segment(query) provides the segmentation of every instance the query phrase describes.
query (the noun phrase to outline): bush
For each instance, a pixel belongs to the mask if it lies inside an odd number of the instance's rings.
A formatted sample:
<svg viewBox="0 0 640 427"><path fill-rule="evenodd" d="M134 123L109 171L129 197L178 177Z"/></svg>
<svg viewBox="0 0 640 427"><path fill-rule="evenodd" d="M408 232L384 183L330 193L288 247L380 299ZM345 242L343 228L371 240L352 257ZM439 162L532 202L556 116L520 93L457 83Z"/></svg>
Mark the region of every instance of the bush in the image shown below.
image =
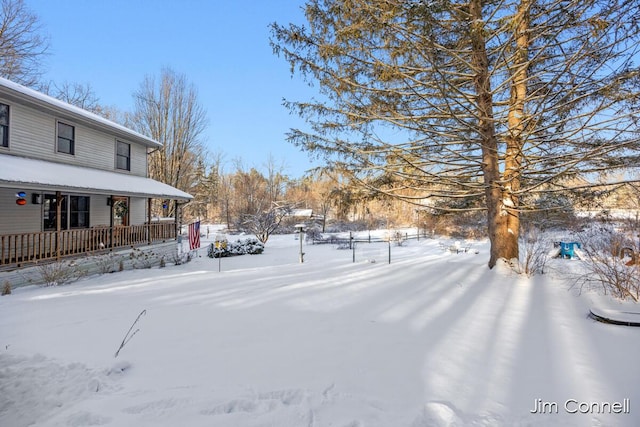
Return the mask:
<svg viewBox="0 0 640 427"><path fill-rule="evenodd" d="M581 286L595 283L601 286L605 294L609 293L613 296L623 300L628 298L636 302L640 301L640 265L638 265L638 247L629 236L606 227L600 227L596 229L589 229L579 234L582 242L582 259L585 265L586 273L577 278L576 283ZM625 253L631 253L631 261L624 258Z"/></svg>
<svg viewBox="0 0 640 427"><path fill-rule="evenodd" d="M41 280L45 286L57 286L77 280L86 274L72 262L53 262L51 263L42 264L38 266Z"/></svg>
<svg viewBox="0 0 640 427"><path fill-rule="evenodd" d="M157 260L158 262L158 258L154 252L150 251L144 251L138 248L133 248L129 256L135 269L150 269Z"/></svg>
<svg viewBox="0 0 640 427"><path fill-rule="evenodd" d="M171 254L171 260L175 266L185 264L191 261L192 260L192 256L190 252L186 252L180 253L176 251Z"/></svg>
<svg viewBox="0 0 640 427"><path fill-rule="evenodd" d="M96 256L94 259L99 272L101 274L114 273L117 269L117 265L120 261L120 257L113 254L106 254L104 255Z"/></svg>
<svg viewBox="0 0 640 427"><path fill-rule="evenodd" d="M336 233L350 231L364 231L369 229L368 225L366 221L361 220L359 221L335 221L330 223L326 225L325 231L329 233Z"/></svg>
<svg viewBox="0 0 640 427"><path fill-rule="evenodd" d="M306 230L305 235L305 241L309 242L313 242L317 240L321 240L323 239L323 235L320 231L320 229L314 226L315 227L310 227Z"/></svg>
<svg viewBox="0 0 640 427"><path fill-rule="evenodd" d="M3 286L1 295L3 296L11 294L11 285L9 281L5 281Z"/></svg>
<svg viewBox="0 0 640 427"><path fill-rule="evenodd" d="M215 258L233 256L248 254L252 255L264 253L264 244L260 242L257 238L248 238L241 240L239 239L234 242L223 242L227 244L220 244L216 246L213 242L209 246L207 255L211 258Z"/></svg>
<svg viewBox="0 0 640 427"><path fill-rule="evenodd" d="M532 276L536 274L543 274L548 258L550 242L543 238L540 230L534 227L523 227L519 239L519 256L520 254L519 264L517 267L518 271L524 273L528 276Z"/></svg>
<svg viewBox="0 0 640 427"><path fill-rule="evenodd" d="M390 236L390 240L394 242L396 246L402 246L406 239L406 233L404 233L400 231L392 231Z"/></svg>

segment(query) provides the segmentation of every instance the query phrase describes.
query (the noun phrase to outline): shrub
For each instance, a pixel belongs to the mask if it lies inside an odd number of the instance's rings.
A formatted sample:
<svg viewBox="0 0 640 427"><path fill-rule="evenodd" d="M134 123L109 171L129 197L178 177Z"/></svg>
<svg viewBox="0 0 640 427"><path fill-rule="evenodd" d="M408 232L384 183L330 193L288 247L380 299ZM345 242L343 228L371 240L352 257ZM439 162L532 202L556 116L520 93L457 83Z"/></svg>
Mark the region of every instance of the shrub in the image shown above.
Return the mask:
<svg viewBox="0 0 640 427"><path fill-rule="evenodd" d="M623 300L628 298L636 302L640 301L640 265L638 265L638 248L629 237L608 227L601 227L594 229L589 229L579 234L582 242L582 248L581 252L586 272L576 278L576 283L581 287L595 283L601 286L605 294L609 293L613 296ZM631 260L626 260L624 256L628 249L632 256Z"/></svg>
<svg viewBox="0 0 640 427"><path fill-rule="evenodd" d="M171 260L175 266L180 265L187 263L191 261L191 256L190 252L186 252L180 253L178 251L174 251L171 255Z"/></svg>
<svg viewBox="0 0 640 427"><path fill-rule="evenodd" d="M219 258L229 256L228 252L226 248L226 243L225 241L225 246L216 245L215 243L211 243L209 246L207 253L208 257L213 258Z"/></svg>
<svg viewBox="0 0 640 427"><path fill-rule="evenodd" d="M107 254L105 255L96 256L95 259L98 270L100 274L112 273L116 271L116 266L119 257L117 257L112 254Z"/></svg>
<svg viewBox="0 0 640 427"><path fill-rule="evenodd" d="M133 267L136 269L150 269L156 260L157 256L152 252L146 252L134 247L132 251L129 255L133 263Z"/></svg>
<svg viewBox="0 0 640 427"><path fill-rule="evenodd" d="M40 264L38 268L42 283L46 286L57 286L77 280L86 274L72 262L51 262L53 263Z"/></svg>
<svg viewBox="0 0 640 427"><path fill-rule="evenodd" d="M2 291L1 295L3 296L11 294L11 285L9 281L7 280L6 280L3 285Z"/></svg>
<svg viewBox="0 0 640 427"><path fill-rule="evenodd" d="M263 253L265 245L255 238L248 238L241 240L239 239L234 242L226 242L226 244L216 245L213 243L209 245L207 255L211 258L216 258L249 254L253 255Z"/></svg>
<svg viewBox="0 0 640 427"><path fill-rule="evenodd" d="M326 232L330 233L334 233L350 231L364 231L369 229L368 224L364 221L334 221L326 225Z"/></svg>
<svg viewBox="0 0 640 427"><path fill-rule="evenodd" d="M394 242L396 246L402 246L404 243L406 239L406 233L404 233L400 231L392 231L390 236L390 240Z"/></svg>
<svg viewBox="0 0 640 427"><path fill-rule="evenodd" d="M550 242L542 238L542 234L539 229L532 227L523 227L519 239L519 251L520 259L517 267L518 271L524 273L528 276L532 276L536 274L544 274L544 270L548 259L549 248Z"/></svg>
<svg viewBox="0 0 640 427"><path fill-rule="evenodd" d="M317 240L322 240L323 236L319 229L316 227L311 227L306 230L305 235L305 240L308 242L313 242Z"/></svg>

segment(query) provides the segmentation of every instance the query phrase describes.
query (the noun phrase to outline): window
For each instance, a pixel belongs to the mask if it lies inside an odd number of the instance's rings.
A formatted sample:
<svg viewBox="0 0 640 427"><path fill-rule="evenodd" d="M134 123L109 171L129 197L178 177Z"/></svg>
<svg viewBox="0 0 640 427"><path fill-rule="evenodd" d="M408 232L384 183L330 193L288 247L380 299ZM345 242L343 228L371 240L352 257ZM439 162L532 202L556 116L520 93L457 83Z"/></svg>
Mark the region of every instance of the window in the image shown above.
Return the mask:
<svg viewBox="0 0 640 427"><path fill-rule="evenodd" d="M89 228L90 197L86 196L71 196L63 195L61 206L61 229L64 230L71 228ZM56 194L45 194L43 206L43 230L57 230L56 204Z"/></svg>
<svg viewBox="0 0 640 427"><path fill-rule="evenodd" d="M128 144L123 142L117 141L116 160L116 165L117 169L125 170L130 171L130 144Z"/></svg>
<svg viewBox="0 0 640 427"><path fill-rule="evenodd" d="M0 147L9 147L9 106L5 104L0 104Z"/></svg>
<svg viewBox="0 0 640 427"><path fill-rule="evenodd" d="M56 195L52 194L44 194L43 213L43 230L57 230L56 203ZM63 230L67 229L67 205L66 201L67 197L62 196L61 215L61 229Z"/></svg>
<svg viewBox="0 0 640 427"><path fill-rule="evenodd" d="M90 201L89 197L85 196L70 196L70 228L89 228L89 211Z"/></svg>
<svg viewBox="0 0 640 427"><path fill-rule="evenodd" d="M59 153L60 152L69 154L74 155L75 135L75 130L73 126L61 122L57 122L57 133L58 145L57 149Z"/></svg>

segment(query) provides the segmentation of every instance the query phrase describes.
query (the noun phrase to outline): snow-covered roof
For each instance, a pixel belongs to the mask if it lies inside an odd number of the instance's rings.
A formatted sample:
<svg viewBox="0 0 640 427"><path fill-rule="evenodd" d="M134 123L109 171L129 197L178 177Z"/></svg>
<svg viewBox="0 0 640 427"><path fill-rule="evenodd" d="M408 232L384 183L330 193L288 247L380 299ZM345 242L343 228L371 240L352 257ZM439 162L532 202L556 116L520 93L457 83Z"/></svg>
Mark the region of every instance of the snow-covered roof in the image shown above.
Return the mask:
<svg viewBox="0 0 640 427"><path fill-rule="evenodd" d="M97 194L161 198L189 201L193 198L190 194L168 185L149 178L122 173L108 171L15 156L0 154L0 187L39 190L45 190L75 192Z"/></svg>
<svg viewBox="0 0 640 427"><path fill-rule="evenodd" d="M49 112L66 119L82 123L87 126L112 133L115 135L149 147L158 147L162 145L153 139L141 134L121 125L90 112L11 81L4 78L0 77L0 96L17 101L24 105L28 105L39 110Z"/></svg>
<svg viewBox="0 0 640 427"><path fill-rule="evenodd" d="M311 217L313 213L312 209L292 209L290 213L289 212L289 216L296 217Z"/></svg>

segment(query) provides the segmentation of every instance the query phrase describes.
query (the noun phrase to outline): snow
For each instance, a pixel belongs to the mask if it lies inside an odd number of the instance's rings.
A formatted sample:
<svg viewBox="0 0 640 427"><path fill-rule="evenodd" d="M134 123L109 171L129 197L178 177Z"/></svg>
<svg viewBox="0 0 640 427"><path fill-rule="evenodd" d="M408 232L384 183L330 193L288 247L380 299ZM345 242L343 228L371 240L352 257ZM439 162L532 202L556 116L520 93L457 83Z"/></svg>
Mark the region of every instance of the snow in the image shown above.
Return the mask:
<svg viewBox="0 0 640 427"><path fill-rule="evenodd" d="M638 311L589 290L579 292L563 279L566 266L578 266L580 261L553 259L551 274L526 278L501 265L493 270L487 269L488 247L487 242L464 242L474 249L464 254L441 249L454 243L445 239L424 239L391 246L391 264L386 243L357 244L355 264L350 250L338 250L333 245L304 245L305 263L298 263L299 243L293 235L271 236L262 255L232 257L220 260L206 258L206 243L199 252L201 256L184 265L92 276L70 285L45 288L29 286L0 298L0 426L335 426L339 427L390 426L637 426L640 421L640 363L640 328L600 324L587 316L592 305ZM610 407L629 398L631 413L568 413L564 403L599 402L595 407ZM139 330L113 358L128 329ZM552 413L530 413L538 402Z"/></svg>
<svg viewBox="0 0 640 427"><path fill-rule="evenodd" d="M0 187L9 184L15 187L34 188L38 189L43 187L67 191L89 191L97 193L169 198L188 200L192 199L191 195L161 182L145 177L46 161L10 155L0 154Z"/></svg>

